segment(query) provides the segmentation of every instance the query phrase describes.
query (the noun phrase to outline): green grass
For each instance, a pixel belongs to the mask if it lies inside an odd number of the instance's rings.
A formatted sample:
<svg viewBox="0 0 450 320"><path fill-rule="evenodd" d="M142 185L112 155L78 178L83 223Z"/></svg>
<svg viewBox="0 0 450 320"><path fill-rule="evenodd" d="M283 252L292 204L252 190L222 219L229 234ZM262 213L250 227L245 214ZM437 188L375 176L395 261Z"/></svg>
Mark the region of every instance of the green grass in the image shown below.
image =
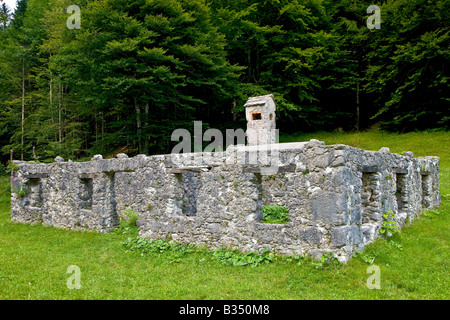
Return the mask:
<svg viewBox="0 0 450 320"><path fill-rule="evenodd" d="M255 267L223 264L212 252L201 248L187 254L174 255L170 252L148 253L138 250L128 251L123 243L136 236L136 228L128 227L109 234L63 230L45 226L14 223L10 221L8 177L1 178L0 185L0 299L449 299L449 266L450 166L450 134L446 132L425 133L393 134L372 131L365 133L344 134L324 133L283 137L282 141L306 141L313 138L324 141L328 144L341 143L372 150L387 146L394 152L413 151L415 156L434 155L441 157L441 186L442 204L439 209L426 212L410 226L406 227L389 242L381 238L366 248L363 253L345 265L323 264L306 259L282 258L278 256L273 262L259 264ZM370 275L366 272L370 262L381 268L381 290L367 289L366 282ZM67 289L66 282L71 275L65 272L70 265L78 265L81 272L81 289ZM219 252L227 258L227 253Z"/></svg>

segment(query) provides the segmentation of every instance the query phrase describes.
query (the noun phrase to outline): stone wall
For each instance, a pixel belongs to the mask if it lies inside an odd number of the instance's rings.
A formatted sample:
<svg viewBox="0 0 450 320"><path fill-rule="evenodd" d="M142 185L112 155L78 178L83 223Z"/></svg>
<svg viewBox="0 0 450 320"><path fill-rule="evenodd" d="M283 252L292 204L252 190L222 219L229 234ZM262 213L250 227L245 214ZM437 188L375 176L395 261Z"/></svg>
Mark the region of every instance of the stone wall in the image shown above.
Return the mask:
<svg viewBox="0 0 450 320"><path fill-rule="evenodd" d="M269 153L273 170L267 170L267 163L250 161L254 153L263 150L264 146L247 147L231 146L224 152L202 154L139 156L130 158L122 154L113 159L102 159L98 155L88 162L57 162L49 164L30 164L16 161L20 168L15 177L14 186L19 190L21 186L29 192L25 195L11 194L11 220L28 223L41 222L46 225L71 229L84 229L108 232L119 225L119 219L128 208L138 213L139 235L150 239L165 238L207 246L211 248L224 247L238 248L244 251L258 250L268 246L276 252L284 254L310 254L318 258L324 252L332 252L342 261L347 261L356 250L361 250L378 236L384 213L391 210L395 213L400 227L417 218L422 210L440 206L439 181L439 159L435 157L414 158L409 151L403 155L394 154L384 147L378 152L361 150L344 145L325 145L315 139L307 143L275 144ZM262 222L262 208L267 205L287 206L289 210L289 221L285 224L268 224Z"/></svg>

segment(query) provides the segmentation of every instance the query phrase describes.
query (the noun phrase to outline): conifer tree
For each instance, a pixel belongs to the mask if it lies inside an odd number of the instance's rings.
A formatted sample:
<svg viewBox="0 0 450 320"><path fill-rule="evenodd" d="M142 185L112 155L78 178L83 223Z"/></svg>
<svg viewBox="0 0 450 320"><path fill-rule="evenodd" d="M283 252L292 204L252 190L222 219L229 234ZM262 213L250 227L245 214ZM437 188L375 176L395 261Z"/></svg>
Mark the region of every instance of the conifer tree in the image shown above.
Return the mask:
<svg viewBox="0 0 450 320"><path fill-rule="evenodd" d="M65 68L70 74L70 85L84 100L97 108L102 114L102 138L95 143L99 149L118 147L136 142L135 146L141 154L153 151L170 151L169 144L172 131L177 128L190 128L194 119L209 121L208 116L229 110L237 87L237 68L228 63L224 49L225 43L224 38L212 24L208 7L198 0L189 1L161 0L103 0L90 3L83 11L83 26L73 42L63 50L61 60L71 61Z"/></svg>

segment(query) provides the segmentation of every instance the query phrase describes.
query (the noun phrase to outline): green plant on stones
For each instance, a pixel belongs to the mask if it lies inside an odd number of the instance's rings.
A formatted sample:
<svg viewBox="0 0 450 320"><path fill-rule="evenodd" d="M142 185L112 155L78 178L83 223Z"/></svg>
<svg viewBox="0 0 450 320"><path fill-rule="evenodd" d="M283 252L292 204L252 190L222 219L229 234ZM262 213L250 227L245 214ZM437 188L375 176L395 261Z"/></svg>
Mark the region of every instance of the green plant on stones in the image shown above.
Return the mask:
<svg viewBox="0 0 450 320"><path fill-rule="evenodd" d="M340 263L338 259L334 256L334 253L330 253L327 252L323 253L319 261L313 261L312 264L316 269L318 269L328 265L329 266L333 266L340 265Z"/></svg>
<svg viewBox="0 0 450 320"><path fill-rule="evenodd" d="M364 262L368 264L373 264L375 259L376 258L378 254L376 252L366 253L362 252L358 252L354 254L354 257L358 257Z"/></svg>
<svg viewBox="0 0 450 320"><path fill-rule="evenodd" d="M14 193L16 193L19 198L22 198L27 196L29 192L30 191L26 188L20 188L14 187L13 190L14 188Z"/></svg>
<svg viewBox="0 0 450 320"><path fill-rule="evenodd" d="M287 207L285 206L265 206L261 209L263 214L262 221L263 223L278 224L284 224L288 222L289 220L289 212Z"/></svg>
<svg viewBox="0 0 450 320"><path fill-rule="evenodd" d="M171 263L176 262L180 262L182 257L188 254L200 250L194 245L181 243L171 240L159 239L155 240L151 240L137 236L134 238L130 238L121 244L129 251L132 252L139 252L142 256L145 254L156 255L165 255ZM258 252L254 252L242 253L235 250L229 250L221 248L211 251L214 259L225 265L236 266L250 266L255 267L262 263L269 263L275 261L275 256L267 246L266 248Z"/></svg>
<svg viewBox="0 0 450 320"><path fill-rule="evenodd" d="M391 240L390 239L387 243L387 244L390 248L395 249L401 251L403 250L403 245L395 241Z"/></svg>
<svg viewBox="0 0 450 320"><path fill-rule="evenodd" d="M164 239L150 240L145 238L139 237L134 238L128 238L128 240L122 243L127 250L134 252L140 252L141 255L148 254L166 254L169 259L170 263L176 262L180 262L181 257L187 254L195 251L195 246L191 244L184 244L173 241L169 241Z"/></svg>
<svg viewBox="0 0 450 320"><path fill-rule="evenodd" d="M292 256L288 256L286 259L286 261L290 262L295 261L299 267L301 265L306 261L306 258L300 255L296 255Z"/></svg>
<svg viewBox="0 0 450 320"><path fill-rule="evenodd" d="M138 219L138 213L131 209L128 209L123 212L123 214L127 217L125 218L121 218L121 219L120 223L122 227L135 227Z"/></svg>
<svg viewBox="0 0 450 320"><path fill-rule="evenodd" d="M399 232L399 229L396 223L396 216L391 209L384 214L383 215L384 220L379 230L380 234L388 236L388 237L393 235Z"/></svg>
<svg viewBox="0 0 450 320"><path fill-rule="evenodd" d="M258 252L254 252L242 253L235 251L227 250L222 248L216 249L213 253L213 257L221 263L225 265L236 266L249 266L255 267L262 263L269 263L275 261L275 254L271 253L269 247L265 247L264 249Z"/></svg>
<svg viewBox="0 0 450 320"><path fill-rule="evenodd" d="M22 179L20 179L20 175L19 173L19 178L20 182L19 183L19 187L15 186L13 186L13 192L20 198L26 197L29 193L29 190L27 186L26 187Z"/></svg>
<svg viewBox="0 0 450 320"><path fill-rule="evenodd" d="M17 171L19 170L19 166L12 161L10 159L7 164L6 169L7 173L11 174L11 172Z"/></svg>

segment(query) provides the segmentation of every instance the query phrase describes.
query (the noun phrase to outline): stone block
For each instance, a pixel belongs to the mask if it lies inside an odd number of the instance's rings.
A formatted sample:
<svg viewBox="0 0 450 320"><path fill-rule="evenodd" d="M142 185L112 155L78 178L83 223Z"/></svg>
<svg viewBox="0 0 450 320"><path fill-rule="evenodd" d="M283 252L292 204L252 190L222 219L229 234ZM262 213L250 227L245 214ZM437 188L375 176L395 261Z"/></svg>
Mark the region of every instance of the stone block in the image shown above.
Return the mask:
<svg viewBox="0 0 450 320"><path fill-rule="evenodd" d="M354 225L349 225L351 226L346 226L336 227L332 229L332 240L331 244L335 247L341 247L349 245L359 245L362 241L362 234L361 230L358 226Z"/></svg>
<svg viewBox="0 0 450 320"><path fill-rule="evenodd" d="M346 200L345 195L319 190L312 195L310 200L310 204L312 215L313 220L322 222L323 223L331 225L338 225L344 223L344 218L342 213L346 210Z"/></svg>
<svg viewBox="0 0 450 320"><path fill-rule="evenodd" d="M311 227L302 229L299 232L301 240L309 244L310 245L319 245L321 241L323 236L321 232L315 227Z"/></svg>

